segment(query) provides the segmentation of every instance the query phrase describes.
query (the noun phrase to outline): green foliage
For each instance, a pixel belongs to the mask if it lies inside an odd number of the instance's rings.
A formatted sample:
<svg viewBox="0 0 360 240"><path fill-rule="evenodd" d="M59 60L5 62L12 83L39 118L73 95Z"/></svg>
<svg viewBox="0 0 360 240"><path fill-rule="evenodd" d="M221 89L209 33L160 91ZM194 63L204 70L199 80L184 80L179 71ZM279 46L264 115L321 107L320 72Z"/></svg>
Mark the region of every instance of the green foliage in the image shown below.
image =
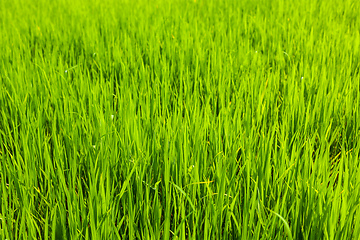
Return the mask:
<svg viewBox="0 0 360 240"><path fill-rule="evenodd" d="M357 239L360 234L359 200L360 196L360 135L359 18L360 6L357 1L316 1L305 0L295 1L181 0L167 1L93 0L89 1L73 0L45 1L1 0L0 8L0 239Z"/></svg>

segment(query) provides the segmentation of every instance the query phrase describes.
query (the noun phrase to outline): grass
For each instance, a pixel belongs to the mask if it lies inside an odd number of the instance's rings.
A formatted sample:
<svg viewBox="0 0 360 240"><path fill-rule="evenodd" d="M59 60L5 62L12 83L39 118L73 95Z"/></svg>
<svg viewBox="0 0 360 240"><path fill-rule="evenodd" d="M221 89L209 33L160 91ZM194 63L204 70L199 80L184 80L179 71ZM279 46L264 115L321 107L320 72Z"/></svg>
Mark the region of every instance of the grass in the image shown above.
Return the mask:
<svg viewBox="0 0 360 240"><path fill-rule="evenodd" d="M360 136L359 17L360 7L358 1L288 1L182 0L166 1L62 0L51 2L46 1L4 0L0 2L0 190L0 239L356 239L360 234L359 200L360 196Z"/></svg>

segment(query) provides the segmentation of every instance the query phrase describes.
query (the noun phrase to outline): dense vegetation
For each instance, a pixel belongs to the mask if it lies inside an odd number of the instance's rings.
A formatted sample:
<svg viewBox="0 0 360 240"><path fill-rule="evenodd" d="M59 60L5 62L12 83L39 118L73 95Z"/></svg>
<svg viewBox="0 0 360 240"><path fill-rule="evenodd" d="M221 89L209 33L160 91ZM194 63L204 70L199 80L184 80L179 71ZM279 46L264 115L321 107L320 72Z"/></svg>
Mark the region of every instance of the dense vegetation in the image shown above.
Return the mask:
<svg viewBox="0 0 360 240"><path fill-rule="evenodd" d="M55 1L1 0L0 8L0 239L293 239L356 239L360 234L360 145L360 82L359 69L360 51L360 5L359 1L281 0L217 0L134 0L59 0Z"/></svg>

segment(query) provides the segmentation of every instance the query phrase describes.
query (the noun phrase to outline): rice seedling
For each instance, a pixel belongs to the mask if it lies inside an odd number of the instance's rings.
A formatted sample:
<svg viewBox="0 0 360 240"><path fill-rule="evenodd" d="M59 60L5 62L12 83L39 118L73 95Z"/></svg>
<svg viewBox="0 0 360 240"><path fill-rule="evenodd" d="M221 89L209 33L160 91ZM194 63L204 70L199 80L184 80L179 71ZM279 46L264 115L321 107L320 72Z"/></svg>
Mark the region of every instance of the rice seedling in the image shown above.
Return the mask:
<svg viewBox="0 0 360 240"><path fill-rule="evenodd" d="M88 1L72 0L46 1L2 0L0 4L0 159L0 239L357 239L360 234L359 198L360 106L359 48L360 38L359 3L355 1L287 1L183 0L163 1L96 0Z"/></svg>

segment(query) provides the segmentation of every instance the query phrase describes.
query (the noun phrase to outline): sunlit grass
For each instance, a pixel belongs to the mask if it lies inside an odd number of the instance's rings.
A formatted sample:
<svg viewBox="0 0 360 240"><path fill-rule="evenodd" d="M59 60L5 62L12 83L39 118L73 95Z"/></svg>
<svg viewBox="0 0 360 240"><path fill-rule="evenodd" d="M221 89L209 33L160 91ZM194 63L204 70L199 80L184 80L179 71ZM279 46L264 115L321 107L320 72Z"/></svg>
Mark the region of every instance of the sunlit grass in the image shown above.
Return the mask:
<svg viewBox="0 0 360 240"><path fill-rule="evenodd" d="M359 4L355 1L214 1L197 0L157 1L88 1L72 0L46 1L0 0L0 193L0 238L5 239L344 239L357 239L360 235L359 196L360 106L359 50L360 38Z"/></svg>

